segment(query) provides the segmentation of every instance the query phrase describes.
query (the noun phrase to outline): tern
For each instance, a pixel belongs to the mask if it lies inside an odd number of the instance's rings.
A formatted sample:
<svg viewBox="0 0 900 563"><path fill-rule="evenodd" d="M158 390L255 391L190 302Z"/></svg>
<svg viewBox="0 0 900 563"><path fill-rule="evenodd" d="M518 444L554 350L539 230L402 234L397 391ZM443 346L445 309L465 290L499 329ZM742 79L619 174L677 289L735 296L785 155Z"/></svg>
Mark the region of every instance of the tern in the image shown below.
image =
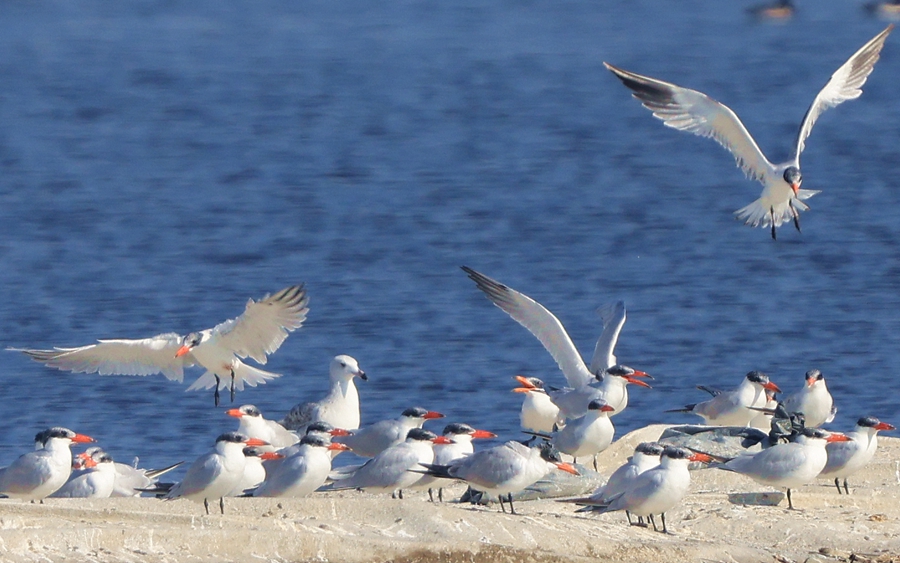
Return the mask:
<svg viewBox="0 0 900 563"><path fill-rule="evenodd" d="M207 516L209 513L209 499L219 499L220 511L224 515L224 497L228 495L241 480L246 462L243 450L245 446L268 446L266 442L234 432L228 432L218 436L213 449L195 460L188 469L182 481L173 486L163 498L167 500L186 498L195 502L203 502Z"/></svg>
<svg viewBox="0 0 900 563"><path fill-rule="evenodd" d="M781 401L784 408L788 413L803 413L806 427L817 427L832 422L837 411L832 397L827 388L823 374L817 369L813 369L806 372L805 377L805 384L802 389Z"/></svg>
<svg viewBox="0 0 900 563"><path fill-rule="evenodd" d="M34 501L44 499L64 485L70 476L72 468L72 456L70 446L74 443L87 443L94 442L93 438L72 431L62 427L54 427L37 434L35 441L43 443L42 448L26 452L6 468L0 469L0 494L8 497Z"/></svg>
<svg viewBox="0 0 900 563"><path fill-rule="evenodd" d="M647 388L652 387L638 377L652 378L649 374L635 370L627 366L615 365L597 374L597 383L586 385L576 388L550 389L549 396L560 411L560 416L569 419L580 417L587 413L589 403L593 400L598 399L609 405L612 409L610 417L620 413L628 405L628 397L627 384L633 384Z"/></svg>
<svg viewBox="0 0 900 563"><path fill-rule="evenodd" d="M265 448L256 446L247 446L242 449L245 459L244 469L241 478L235 486L224 496L234 497L247 496L247 492L256 488L267 478L267 470L263 462L270 460L280 460L284 459L284 455L278 452L269 451Z"/></svg>
<svg viewBox="0 0 900 563"><path fill-rule="evenodd" d="M780 392L778 386L771 382L766 374L758 371L752 371L747 374L738 388L729 392L722 392L714 391L715 395L708 401L696 404L688 405L681 409L674 409L665 412L686 412L696 414L702 417L706 424L722 426L748 426L753 419L760 413L751 407L765 407L767 403L766 390L774 392Z"/></svg>
<svg viewBox="0 0 900 563"><path fill-rule="evenodd" d="M333 358L330 364L329 373L331 388L328 394L319 402L300 403L294 406L280 423L285 428L303 433L310 423L321 421L326 422L337 428L352 430L359 428L360 421L359 396L353 378L358 377L364 381L368 380L366 373L360 368L356 359L346 355L340 355Z"/></svg>
<svg viewBox="0 0 900 563"><path fill-rule="evenodd" d="M626 463L615 470L609 478L605 485L601 486L588 497L564 500L559 502L569 502L586 506L578 511L592 511L600 507L608 505L614 499L629 489L640 474L659 465L664 446L654 442L643 442L636 447L633 456L629 457ZM629 524L633 524L630 512L626 510L626 514Z"/></svg>
<svg viewBox="0 0 900 563"><path fill-rule="evenodd" d="M257 438L266 441L274 448L283 448L297 443L300 438L296 433L288 430L277 422L265 419L257 407L249 404L235 409L230 409L225 413L240 420L237 432L253 438Z"/></svg>
<svg viewBox="0 0 900 563"><path fill-rule="evenodd" d="M549 396L542 380L535 377L516 376L515 379L520 383L520 387L514 388L514 392L523 393L525 397L520 412L520 423L522 430L540 433L552 433L564 424L564 418L560 417L559 407L555 405Z"/></svg>
<svg viewBox="0 0 900 563"><path fill-rule="evenodd" d="M833 479L839 493L842 493L839 481L843 477L844 491L849 494L847 478L866 466L874 456L877 448L877 432L882 431L896 430L893 425L883 422L874 417L865 417L859 419L854 431L847 433L848 440L826 444L827 462L819 477Z"/></svg>
<svg viewBox="0 0 900 563"><path fill-rule="evenodd" d="M249 299L243 314L209 329L182 335L167 333L148 338L132 340L123 339L101 340L96 344L73 348L55 348L51 350L15 349L50 367L77 373L97 373L101 375L134 375L143 376L161 373L171 380L183 382L184 368L198 365L207 370L187 390L214 388L215 405L219 405L219 390L228 388L230 379L231 398L233 402L235 390L242 390L245 383L253 388L281 375L245 364L241 359L249 357L260 364L267 364L267 356L277 351L290 332L302 326L308 312L308 297L303 285L289 287L256 301Z"/></svg>
<svg viewBox="0 0 900 563"><path fill-rule="evenodd" d="M597 454L607 449L612 442L615 430L609 416L614 409L603 401L595 399L589 403L587 413L581 417L569 421L566 426L551 436L545 436L560 452L573 456L573 463L577 463L577 457L593 456L595 470L597 470Z"/></svg>
<svg viewBox="0 0 900 563"><path fill-rule="evenodd" d="M115 472L112 491L109 496L114 497L131 497L140 496L144 489L151 489L158 480L160 476L180 466L184 462L180 462L158 469L144 469L122 463L112 462ZM69 479L65 485L50 496L53 497L64 496L74 480L81 479L82 471L75 471L75 465L80 464L79 469L83 469L84 460L89 457L98 462L104 454L111 458L100 446L92 446L77 456ZM37 437L36 443L43 445L44 438L41 432ZM95 475L90 479L102 479L106 476Z"/></svg>
<svg viewBox="0 0 900 563"><path fill-rule="evenodd" d="M116 468L112 456L105 452L100 448L89 448L89 450L78 455L73 466L73 471L70 477L62 487L49 496L53 498L109 498L115 490Z"/></svg>
<svg viewBox="0 0 900 563"><path fill-rule="evenodd" d="M659 465L644 472L637 476L626 490L607 502L600 500L595 501L584 499L576 504L585 504L588 510L602 514L615 511L624 510L636 515L649 518L655 531L659 531L653 518L653 514L661 514L662 532L667 533L665 514L680 502L688 492L690 485L689 463L693 461L700 462L708 462L712 460L710 456L685 449L666 446L662 452Z"/></svg>
<svg viewBox="0 0 900 563"><path fill-rule="evenodd" d="M785 222L793 220L796 230L800 231L799 212L810 209L804 201L820 192L801 188L800 157L808 137L816 121L825 110L860 96L864 85L880 55L886 39L893 28L893 23L864 45L837 70L815 98L804 116L797 135L792 160L779 164L773 164L767 159L736 114L728 107L700 92L627 71L604 62L606 68L613 72L643 105L667 126L713 139L730 151L740 167L748 177L759 181L764 187L760 198L735 213L736 217L751 227L771 227L771 237L776 239L776 228Z"/></svg>
<svg viewBox="0 0 900 563"><path fill-rule="evenodd" d="M332 468L332 454L350 450L347 446L339 443L332 443L330 439L316 432L310 432L301 439L294 452L272 468L267 467L266 479L253 491L252 496L259 497L301 497L309 495L324 484Z"/></svg>
<svg viewBox="0 0 900 563"><path fill-rule="evenodd" d="M404 441L412 428L422 428L423 424L428 420L443 418L444 414L419 407L413 407L404 410L398 419L383 420L351 432L346 436L338 437L335 441L348 445L353 453L362 457L373 457L389 447Z"/></svg>
<svg viewBox="0 0 900 563"><path fill-rule="evenodd" d="M794 510L791 495L791 489L813 482L827 464L826 443L849 441L847 436L837 433L829 433L821 429L804 428L794 442L780 443L753 454L745 454L716 465L714 467L739 473L747 476L761 484L786 488L789 509Z"/></svg>
<svg viewBox="0 0 900 563"><path fill-rule="evenodd" d="M515 441L511 441L502 445L479 451L459 459L447 465L422 464L427 470L426 475L464 481L473 488L499 497L502 512L506 512L504 500L508 501L511 513L516 514L512 501L512 494L523 490L545 476L550 471L555 468L577 475L578 471L570 464L562 462L558 451L548 443L531 448Z"/></svg>
<svg viewBox="0 0 900 563"><path fill-rule="evenodd" d="M489 439L498 437L490 431L476 429L465 423L452 423L445 426L442 432L442 436L448 439L451 443L441 444L435 444L433 448L434 452L433 465L447 465L474 453L473 439ZM438 478L425 474L413 488L420 489L427 488L430 500L433 502L432 486ZM438 488L438 500L443 502L442 488Z"/></svg>
<svg viewBox="0 0 900 563"><path fill-rule="evenodd" d="M350 475L336 482L327 490L358 489L373 492L391 492L394 496L399 490L399 498L403 498L402 490L413 486L422 478L422 474L410 470L421 468L419 464L429 464L433 462L434 455L433 444L451 443L449 439L420 428L414 428L409 430L405 441L387 448L358 468Z"/></svg>
<svg viewBox="0 0 900 563"><path fill-rule="evenodd" d="M557 363L571 388L579 393L578 408L566 410L561 400L553 399L567 417L577 417L583 415L591 399L600 398L616 408L615 413L620 412L627 404L627 393L624 382L637 383L636 377L648 377L646 373L616 364L616 358L613 352L625 319L625 304L620 302L601 310L604 326L589 367L584 361L561 322L547 309L529 297L468 267L461 267L491 301L529 331L541 342ZM616 388L618 397L605 396L590 384L598 380L604 385ZM608 374L615 374L623 379L607 382ZM641 380L640 385L650 387Z"/></svg>

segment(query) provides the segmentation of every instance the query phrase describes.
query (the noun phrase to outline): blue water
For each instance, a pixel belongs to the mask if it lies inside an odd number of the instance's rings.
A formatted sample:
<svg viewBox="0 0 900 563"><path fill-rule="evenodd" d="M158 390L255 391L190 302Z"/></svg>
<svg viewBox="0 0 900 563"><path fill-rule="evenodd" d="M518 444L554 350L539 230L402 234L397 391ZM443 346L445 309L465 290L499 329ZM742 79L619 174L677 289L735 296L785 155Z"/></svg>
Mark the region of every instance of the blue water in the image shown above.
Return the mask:
<svg viewBox="0 0 900 563"><path fill-rule="evenodd" d="M593 309L611 300L625 299L629 315L617 351L620 361L655 375L654 389L632 391L630 408L615 419L619 435L650 422L694 420L661 411L703 398L696 383L733 387L749 369L764 370L787 391L798 389L810 367L822 369L841 409L833 428L848 428L862 414L897 422L900 315L900 159L898 154L900 35L891 36L862 97L823 114L803 156L804 188L822 190L802 217L803 234L786 225L774 243L766 230L738 225L731 213L758 197L759 186L743 178L730 156L713 142L663 128L601 64L605 61L705 91L734 108L773 161L787 156L802 114L829 75L883 26L850 2L832 0L803 4L797 16L783 25L757 23L735 2L488 2L471 2L80 2L4 3L0 20L0 346L40 347L85 345L97 338L136 337L206 328L242 312L246 299L305 281L312 300L307 324L288 338L266 367L285 377L238 395L237 404L254 403L272 418L325 393L329 358L342 352L356 357L372 379L360 385L365 423L392 416L418 404L511 438L517 437L520 396L510 392L515 374L533 375L560 386L564 378L536 339L487 301L458 267L466 264L539 300L558 315L587 356L601 327ZM57 423L94 436L121 461L137 456L150 467L195 457L236 423L212 406L211 392L192 392L161 377L106 377L62 373L4 351L0 464L29 449L34 432Z"/></svg>

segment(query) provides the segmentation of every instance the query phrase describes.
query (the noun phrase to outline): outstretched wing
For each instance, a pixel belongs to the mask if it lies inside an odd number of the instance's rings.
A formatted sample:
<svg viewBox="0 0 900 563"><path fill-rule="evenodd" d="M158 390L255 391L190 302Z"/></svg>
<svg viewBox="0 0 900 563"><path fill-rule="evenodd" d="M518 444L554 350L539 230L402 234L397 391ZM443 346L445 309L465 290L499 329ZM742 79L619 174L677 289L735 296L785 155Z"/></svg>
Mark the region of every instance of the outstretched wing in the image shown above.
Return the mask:
<svg viewBox="0 0 900 563"><path fill-rule="evenodd" d="M303 284L283 289L272 296L267 295L257 302L250 298L243 314L236 318L221 323L212 329L213 335L223 346L231 350L240 358L249 357L261 364L267 363L267 355L276 351L287 337L288 333L300 327L306 319L309 299Z"/></svg>
<svg viewBox="0 0 900 563"><path fill-rule="evenodd" d="M862 93L861 88L873 70L875 64L879 59L881 50L887 37L895 25L891 24L861 48L835 72L813 101L802 121L798 134L796 146L796 157L798 161L813 126L821 113L846 101L859 97Z"/></svg>
<svg viewBox="0 0 900 563"><path fill-rule="evenodd" d="M616 301L598 309L603 325L602 332L596 344L594 354L590 366L590 371L595 374L599 373L617 364L617 360L614 351L619 335L626 319L626 312L624 302Z"/></svg>
<svg viewBox="0 0 900 563"><path fill-rule="evenodd" d="M560 321L548 310L534 300L494 280L467 267L461 267L492 302L528 330L541 342L557 363L564 374L570 386L577 388L587 384L594 379Z"/></svg>
<svg viewBox="0 0 900 563"><path fill-rule="evenodd" d="M174 333L166 333L149 338L132 340L123 339L111 340L99 340L97 344L74 348L55 348L51 350L21 349L9 348L24 353L35 360L57 369L79 373L96 373L100 375L136 375L143 376L161 373L169 379L181 382L183 378L183 367L194 365L194 357L189 353L177 358L174 356L182 343L182 337Z"/></svg>
<svg viewBox="0 0 900 563"><path fill-rule="evenodd" d="M701 136L712 138L731 152L740 167L748 177L761 181L767 173L775 171L773 165L769 162L736 114L728 107L700 92L623 70L607 63L603 64L622 81L624 85L633 91L633 96L637 99L667 126Z"/></svg>

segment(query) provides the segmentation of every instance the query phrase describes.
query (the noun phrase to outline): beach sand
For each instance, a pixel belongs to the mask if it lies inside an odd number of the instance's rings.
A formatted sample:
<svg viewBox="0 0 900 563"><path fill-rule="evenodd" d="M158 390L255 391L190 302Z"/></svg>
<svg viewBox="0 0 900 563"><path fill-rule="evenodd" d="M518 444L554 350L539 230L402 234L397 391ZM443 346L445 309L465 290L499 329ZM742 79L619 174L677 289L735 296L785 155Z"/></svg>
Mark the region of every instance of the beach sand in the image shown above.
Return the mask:
<svg viewBox="0 0 900 563"><path fill-rule="evenodd" d="M183 500L165 502L150 498L86 499L48 499L43 505L10 500L0 500L0 561L194 562L203 561L465 562L661 561L670 563L703 561L730 562L900 561L900 439L881 436L875 460L850 481L852 495L839 495L832 483L823 480L793 492L796 511L787 510L785 500L778 506L745 506L729 502L729 494L774 491L744 477L724 471L706 469L692 472L692 490L681 506L667 514L670 535L627 525L624 514L575 515L573 505L547 500L518 502L516 515L500 513L498 505L430 504L425 493L408 493L404 500L352 491L325 493L302 499L226 499L226 514L206 516L202 505ZM607 474L624 461L638 442L657 438L664 426L651 426L624 436L601 455L601 473ZM456 498L463 488L454 484L449 498Z"/></svg>

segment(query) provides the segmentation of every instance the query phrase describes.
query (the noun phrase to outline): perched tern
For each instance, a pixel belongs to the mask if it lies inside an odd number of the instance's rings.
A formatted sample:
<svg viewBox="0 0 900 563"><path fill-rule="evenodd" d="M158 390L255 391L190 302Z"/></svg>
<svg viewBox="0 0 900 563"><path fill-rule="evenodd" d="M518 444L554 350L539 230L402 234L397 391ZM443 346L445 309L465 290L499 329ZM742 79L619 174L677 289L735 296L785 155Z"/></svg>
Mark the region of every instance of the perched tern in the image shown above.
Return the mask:
<svg viewBox="0 0 900 563"><path fill-rule="evenodd" d="M467 424L461 423L452 423L445 426L441 435L451 442L433 445L434 454L433 465L448 465L459 459L470 455L474 452L473 439L489 439L498 437L490 431L476 429ZM415 484L415 489L428 489L429 499L433 501L432 485L436 482L437 478L429 475L425 475ZM438 499L443 502L442 488L438 488Z"/></svg>
<svg viewBox="0 0 900 563"><path fill-rule="evenodd" d="M414 407L404 410L398 419L383 420L351 432L345 436L336 437L336 441L346 444L354 454L363 457L373 457L389 447L404 441L412 428L422 428L423 424L428 420L443 418L444 414L419 407Z"/></svg>
<svg viewBox="0 0 900 563"><path fill-rule="evenodd" d="M55 427L39 433L34 440L43 442L43 447L24 454L7 467L0 470L0 494L8 497L34 501L44 499L64 485L69 478L72 468L72 457L70 446L74 443L89 443L95 441L91 437L76 433L66 428Z"/></svg>
<svg viewBox="0 0 900 563"><path fill-rule="evenodd" d="M589 403L587 413L581 417L569 421L566 426L549 437L550 441L560 452L573 456L573 462L577 463L577 457L593 456L595 471L597 468L596 455L608 448L612 442L615 430L609 416L614 409L603 401L595 399Z"/></svg>
<svg viewBox="0 0 900 563"><path fill-rule="evenodd" d="M424 475L410 470L419 469L421 464L432 464L434 456L433 445L451 442L446 438L420 428L414 428L409 430L405 441L387 448L358 468L347 477L335 482L328 490L357 489L373 492L391 492L394 496L399 490L399 498L403 498L402 490L407 489L416 484Z"/></svg>
<svg viewBox="0 0 900 563"><path fill-rule="evenodd" d="M805 384L801 390L790 395L782 401L783 408L789 413L803 413L806 427L818 427L824 424L832 422L837 411L832 396L827 388L823 374L817 369L813 369L806 372L805 377Z"/></svg>
<svg viewBox="0 0 900 563"><path fill-rule="evenodd" d="M794 442L780 443L753 454L742 455L714 466L718 468L736 472L747 476L761 484L786 488L789 509L794 509L791 497L791 489L813 482L827 464L826 443L849 441L848 437L842 434L830 433L820 429L804 428Z"/></svg>
<svg viewBox="0 0 900 563"><path fill-rule="evenodd" d="M855 430L846 434L849 441L834 442L826 444L827 462L819 477L833 479L839 493L842 493L839 481L843 477L844 491L849 494L847 478L866 466L874 456L877 448L877 431L883 431L896 430L893 425L883 422L873 417L859 418Z"/></svg>
<svg viewBox="0 0 900 563"><path fill-rule="evenodd" d="M329 372L331 388L328 394L319 402L303 403L296 404L282 421L281 425L288 429L303 432L310 423L320 421L326 422L337 428L352 430L359 428L360 421L359 396L353 378L358 377L365 381L369 380L366 373L360 368L356 359L346 355L338 355L331 361Z"/></svg>
<svg viewBox="0 0 900 563"><path fill-rule="evenodd" d="M760 413L751 407L765 407L767 403L766 389L773 392L780 392L778 386L771 382L766 374L758 371L752 371L747 374L738 388L728 392L719 392L708 401L696 404L688 405L681 409L674 409L665 412L686 412L696 414L704 419L705 424L723 426L748 426L753 419Z"/></svg>
<svg viewBox="0 0 900 563"><path fill-rule="evenodd" d="M138 340L101 340L96 344L73 348L55 348L51 350L19 349L31 358L53 368L80 373L97 373L101 375L148 375L161 373L171 380L183 382L184 368L198 365L207 370L187 390L214 388L215 404L219 405L219 390L230 387L233 401L235 389L242 390L245 384L254 387L281 375L253 367L242 362L243 358L249 357L261 364L266 364L268 355L276 352L290 332L302 326L308 312L308 297L303 285L289 287L256 301L249 299L243 314L209 329L182 336L172 332Z"/></svg>
<svg viewBox="0 0 900 563"><path fill-rule="evenodd" d="M239 423L238 433L254 438L258 438L267 442L274 448L283 448L297 443L300 438L296 433L288 430L277 422L265 419L257 407L253 405L243 405L238 408L226 411L227 415L237 418Z"/></svg>
<svg viewBox="0 0 900 563"><path fill-rule="evenodd" d="M861 48L836 71L811 104L804 117L797 135L791 160L777 165L769 162L736 114L728 107L700 92L627 71L604 62L606 67L618 77L649 110L667 126L713 139L730 151L747 176L762 183L764 188L759 199L735 212L736 217L752 227L771 227L771 237L776 239L776 227L791 219L799 232L799 213L810 208L804 202L819 191L801 189L800 157L812 128L822 112L861 95L861 90L879 57L885 41L894 26L890 25Z"/></svg>
<svg viewBox="0 0 900 563"><path fill-rule="evenodd" d="M267 477L267 470L263 462L270 460L280 460L284 459L284 455L278 452L269 451L261 447L255 446L247 446L242 449L245 459L244 469L241 478L226 496L233 497L247 496L248 491L252 491L262 483Z"/></svg>
<svg viewBox="0 0 900 563"><path fill-rule="evenodd" d="M660 464L660 457L665 447L655 442L643 442L636 447L633 456L629 457L626 463L615 470L609 478L607 482L588 497L574 499L562 501L589 506L589 509L580 509L580 511L594 510L598 506L606 506L614 499L629 489L633 484L638 476L650 469ZM630 524L632 524L631 514L626 509L626 515Z"/></svg>
<svg viewBox="0 0 900 563"><path fill-rule="evenodd" d="M778 406L778 403L775 392L768 389L765 390L766 398L766 402L764 406L765 411L761 411L752 418L747 426L765 431L770 431L772 424L773 414L768 411L773 410Z"/></svg>
<svg viewBox="0 0 900 563"><path fill-rule="evenodd" d="M187 471L182 481L171 488L164 497L167 500L186 498L196 502L203 502L207 514L209 514L209 499L219 499L220 511L224 515L224 497L228 495L240 481L243 475L246 460L243 450L245 446L268 446L266 442L234 432L221 434L216 440L214 448L194 461Z"/></svg>
<svg viewBox="0 0 900 563"><path fill-rule="evenodd" d="M99 448L89 448L90 452L86 451L78 455L74 465L78 466L78 471L73 471L70 477L64 485L49 496L55 498L109 498L115 490L116 468L112 456Z"/></svg>
<svg viewBox="0 0 900 563"><path fill-rule="evenodd" d="M267 468L266 478L251 494L256 497L300 497L309 495L324 484L332 468L332 453L339 453L350 449L341 443L332 443L329 439L317 432L312 432L304 436L296 446L296 450L272 469Z"/></svg>
<svg viewBox="0 0 900 563"><path fill-rule="evenodd" d="M609 501L584 499L577 503L588 506L581 511L595 511L601 514L615 511L624 510L638 516L649 518L655 530L659 532L653 518L653 514L660 514L662 521L662 532L667 533L665 514L680 502L688 492L690 484L689 462L708 462L713 459L705 454L692 452L686 449L666 446L661 455L659 465L638 475L624 491Z"/></svg>
<svg viewBox="0 0 900 563"><path fill-rule="evenodd" d="M523 430L540 433L550 433L556 430L564 424L564 418L560 417L559 407L555 405L549 396L542 380L535 377L516 376L515 379L520 383L520 387L514 388L512 391L525 394L520 413L520 423Z"/></svg>
<svg viewBox="0 0 900 563"><path fill-rule="evenodd" d="M516 514L512 502L512 494L523 490L545 476L550 471L555 468L577 475L579 474L571 464L563 463L557 450L547 443L531 448L515 441L511 441L502 445L479 451L459 459L447 465L423 464L427 469L426 475L464 481L473 488L500 497L501 510L505 513L504 500L508 501L511 513Z"/></svg>
<svg viewBox="0 0 900 563"><path fill-rule="evenodd" d="M158 469L145 469L123 463L113 462L115 473L113 488L109 496L114 497L132 497L139 496L148 489L152 489L160 476L180 466L184 462L180 462ZM97 462L106 452L100 446L91 446L76 457L73 463L73 470L66 484L50 497L63 496L73 480L80 479L84 471L84 460L88 457L94 458ZM44 440L43 432L36 435L36 441L42 448ZM95 475L92 479L103 478L103 476Z"/></svg>
<svg viewBox="0 0 900 563"><path fill-rule="evenodd" d="M601 310L604 327L596 346L590 366L585 363L561 322L547 309L532 299L464 265L462 268L492 302L528 330L541 342L557 363L571 388L582 393L587 399L580 403L580 408L567 413L559 401L553 399L567 417L582 416L591 399L601 398L620 412L627 403L627 392L622 381L606 384L618 387L621 382L620 397L610 397L596 396L596 388L589 385L597 380L606 381L606 375L612 372L619 373L625 382L636 383L635 377L647 377L646 373L615 364L616 358L613 352L625 319L624 303L620 302ZM650 386L642 382L642 386Z"/></svg>

